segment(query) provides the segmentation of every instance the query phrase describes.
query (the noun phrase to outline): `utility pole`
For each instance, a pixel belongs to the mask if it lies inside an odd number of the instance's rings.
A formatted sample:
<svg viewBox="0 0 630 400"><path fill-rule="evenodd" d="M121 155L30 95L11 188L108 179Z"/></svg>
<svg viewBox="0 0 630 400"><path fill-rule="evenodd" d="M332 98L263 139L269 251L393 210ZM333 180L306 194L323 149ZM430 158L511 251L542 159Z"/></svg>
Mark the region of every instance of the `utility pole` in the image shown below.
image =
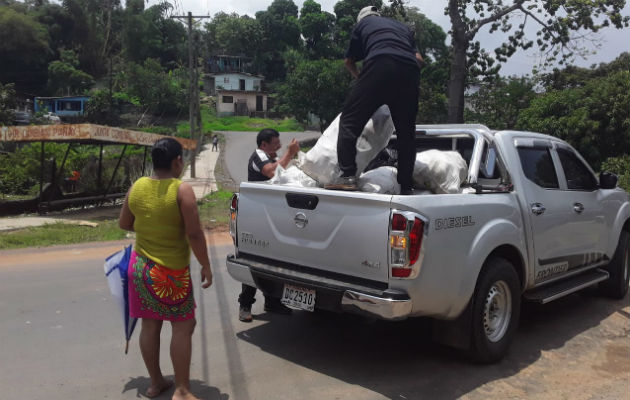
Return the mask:
<svg viewBox="0 0 630 400"><path fill-rule="evenodd" d="M190 84L189 87L189 111L190 133L190 138L194 140L197 132L201 131L200 123L197 122L200 120L199 90L196 60L196 56L194 53L193 26L193 19L197 19L212 18L209 16L194 16L189 11L187 16L171 16L171 18L186 20L188 27L188 47L189 69ZM196 178L196 151L194 151L191 160L191 177ZM199 135L199 140L201 140L201 135Z"/></svg>

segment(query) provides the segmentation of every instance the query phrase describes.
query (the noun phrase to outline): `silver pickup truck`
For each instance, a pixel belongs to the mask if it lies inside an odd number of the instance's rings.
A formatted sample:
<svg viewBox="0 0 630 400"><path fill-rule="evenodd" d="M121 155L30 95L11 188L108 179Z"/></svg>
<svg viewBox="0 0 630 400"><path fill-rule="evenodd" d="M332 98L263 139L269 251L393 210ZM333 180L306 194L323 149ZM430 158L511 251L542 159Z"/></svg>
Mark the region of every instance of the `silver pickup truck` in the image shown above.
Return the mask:
<svg viewBox="0 0 630 400"><path fill-rule="evenodd" d="M256 287L292 307L310 311L321 309L359 314L390 320L424 316L433 318L433 336L439 342L466 350L476 361L496 362L505 355L516 330L522 301L545 303L596 284L607 297L622 298L628 291L630 260L630 200L627 192L617 188L617 176L604 172L598 177L573 147L555 137L531 132L493 131L479 125L417 126L416 147L418 152L431 149L459 151L469 166L468 177L461 194L422 194L407 196L338 191L244 182L232 200L230 229L236 253L227 257L227 269L234 279Z"/></svg>

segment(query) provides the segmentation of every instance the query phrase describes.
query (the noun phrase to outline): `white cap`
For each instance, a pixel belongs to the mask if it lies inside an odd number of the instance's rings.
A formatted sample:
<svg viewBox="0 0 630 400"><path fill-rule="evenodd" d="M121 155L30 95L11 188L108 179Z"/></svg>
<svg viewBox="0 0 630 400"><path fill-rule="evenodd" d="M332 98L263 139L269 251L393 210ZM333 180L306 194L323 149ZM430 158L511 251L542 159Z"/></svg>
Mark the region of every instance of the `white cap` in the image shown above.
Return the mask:
<svg viewBox="0 0 630 400"><path fill-rule="evenodd" d="M377 10L377 6L367 6L367 7L362 8L357 17L357 23L361 21L365 17L373 15L380 16L380 14Z"/></svg>

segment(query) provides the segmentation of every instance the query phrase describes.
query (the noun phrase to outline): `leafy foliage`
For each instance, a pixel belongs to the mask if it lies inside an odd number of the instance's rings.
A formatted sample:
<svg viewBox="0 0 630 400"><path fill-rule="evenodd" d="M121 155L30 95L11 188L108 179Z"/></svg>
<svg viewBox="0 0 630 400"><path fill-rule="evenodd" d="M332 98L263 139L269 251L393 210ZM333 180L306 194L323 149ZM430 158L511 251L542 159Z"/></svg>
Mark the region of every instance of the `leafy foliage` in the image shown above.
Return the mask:
<svg viewBox="0 0 630 400"><path fill-rule="evenodd" d="M290 70L286 82L278 88L280 104L279 108L294 115L299 121L308 122L311 113L320 118L320 131L332 121L342 108L344 98L349 89L350 81L350 76L341 61L299 59Z"/></svg>
<svg viewBox="0 0 630 400"><path fill-rule="evenodd" d="M260 50L256 55L256 63L260 68L262 73L267 79L274 80L280 80L284 78L286 73L282 56L283 52L290 48L298 48L300 44L300 30L298 20L298 8L292 0L274 0L266 11L260 11L256 13L256 19L259 23L263 34L260 46Z"/></svg>
<svg viewBox="0 0 630 400"><path fill-rule="evenodd" d="M6 125L10 125L13 123L14 115L14 109L16 105L15 96L15 90L13 84L9 84L3 85L0 81L0 126Z"/></svg>
<svg viewBox="0 0 630 400"><path fill-rule="evenodd" d="M187 77L185 71L179 70L166 72L157 59L146 59L142 65L134 63L128 63L121 74L121 79L126 93L132 98L136 98L143 111L159 115L177 115L187 108Z"/></svg>
<svg viewBox="0 0 630 400"><path fill-rule="evenodd" d="M497 130L514 129L516 125L520 112L524 109L528 108L532 100L537 95L534 91L534 82L527 77L511 77L507 78L499 78L492 82L484 85L476 92L469 97L469 102L470 106L466 110L466 121L480 123Z"/></svg>
<svg viewBox="0 0 630 400"><path fill-rule="evenodd" d="M619 29L629 26L630 17L622 17L621 12L626 2L617 0L601 0L557 1L515 0L507 2L500 0L477 0L466 2L455 0L449 0L444 13L450 17L452 28L453 57L449 89L449 119L453 122L463 122L463 99L466 82L481 76L493 76L498 72L499 66L497 62L504 62L520 48L527 49L536 44L543 55L543 64L548 65L557 61L562 64L584 51L581 47L585 32L597 32L603 27L611 25ZM475 38L478 32L487 26L491 32L506 36L504 42L494 50L494 54L487 53ZM538 27L537 40L532 40L524 34L526 26L532 23Z"/></svg>
<svg viewBox="0 0 630 400"><path fill-rule="evenodd" d="M304 41L305 50L310 59L329 58L333 58L339 54L338 47L335 45L333 33L335 18L333 14L321 10L321 5L313 0L306 0L300 12L299 25Z"/></svg>
<svg viewBox="0 0 630 400"><path fill-rule="evenodd" d="M173 8L169 2L162 2L144 10L143 0L134 1L129 1L125 14L125 22L122 37L122 44L126 60L137 63L141 63L148 58L157 59L164 68L177 68L179 59L183 59L187 53L186 41L187 33L182 24L172 19L168 18L167 13Z"/></svg>
<svg viewBox="0 0 630 400"><path fill-rule="evenodd" d="M31 16L19 12L9 7L0 7L0 61L0 81L5 83L14 82L16 86L31 89L43 85L46 81L46 74L47 62L51 54L48 34L45 28Z"/></svg>
<svg viewBox="0 0 630 400"><path fill-rule="evenodd" d="M48 67L48 86L51 93L57 95L82 94L86 92L94 83L92 76L82 71L76 69L79 63L77 56L72 50L65 50L61 49L61 60L51 62Z"/></svg>
<svg viewBox="0 0 630 400"><path fill-rule="evenodd" d="M612 172L618 176L618 186L622 188L626 191L630 193L630 155L626 155L617 157L611 157L605 160L602 164L600 170L605 171Z"/></svg>
<svg viewBox="0 0 630 400"><path fill-rule="evenodd" d="M581 87L550 91L532 101L530 107L522 111L517 122L517 128L551 134L568 141L593 165L597 168L606 158L624 155L630 148L630 87L630 71L622 70L605 77L591 79Z"/></svg>

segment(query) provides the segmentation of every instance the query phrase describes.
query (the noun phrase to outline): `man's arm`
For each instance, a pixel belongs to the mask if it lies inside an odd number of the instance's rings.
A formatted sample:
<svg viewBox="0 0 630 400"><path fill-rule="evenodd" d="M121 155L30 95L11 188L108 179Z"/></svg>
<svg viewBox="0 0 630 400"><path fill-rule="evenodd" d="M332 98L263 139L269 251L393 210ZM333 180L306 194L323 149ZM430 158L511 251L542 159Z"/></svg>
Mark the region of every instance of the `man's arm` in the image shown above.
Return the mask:
<svg viewBox="0 0 630 400"><path fill-rule="evenodd" d="M278 164L280 164L285 169L289 163L298 152L299 150L299 144L297 140L293 139L288 146L286 151L281 158L277 161L272 163L268 163L264 165L261 171L262 174L270 179L273 178Z"/></svg>
<svg viewBox="0 0 630 400"><path fill-rule="evenodd" d="M422 57L417 51L415 54L416 60L417 58L418 64L422 67L425 63L425 62Z"/></svg>
<svg viewBox="0 0 630 400"><path fill-rule="evenodd" d="M358 78L359 74L359 72L355 62L353 58L345 58L344 61L345 66L354 78Z"/></svg>

